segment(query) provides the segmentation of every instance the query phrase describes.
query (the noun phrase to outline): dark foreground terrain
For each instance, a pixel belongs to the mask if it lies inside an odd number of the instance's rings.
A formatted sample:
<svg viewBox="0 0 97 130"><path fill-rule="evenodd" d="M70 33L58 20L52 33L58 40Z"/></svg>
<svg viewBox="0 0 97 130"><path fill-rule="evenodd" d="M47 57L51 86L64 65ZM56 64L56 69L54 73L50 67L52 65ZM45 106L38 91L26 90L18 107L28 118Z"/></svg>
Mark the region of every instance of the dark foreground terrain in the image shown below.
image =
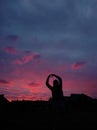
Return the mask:
<svg viewBox="0 0 97 130"><path fill-rule="evenodd" d="M50 100L52 101L14 101L10 102L4 101L0 101L0 130L4 130L2 129L9 130L20 130L18 129L25 130L23 129L30 130L40 130L38 129L47 130L59 130L63 129L66 130L70 128L71 129L93 129L91 130L97 129L97 99L93 99L83 94L77 95L79 94L73 94L69 97L64 97L64 99L60 101L55 101L57 102Z"/></svg>

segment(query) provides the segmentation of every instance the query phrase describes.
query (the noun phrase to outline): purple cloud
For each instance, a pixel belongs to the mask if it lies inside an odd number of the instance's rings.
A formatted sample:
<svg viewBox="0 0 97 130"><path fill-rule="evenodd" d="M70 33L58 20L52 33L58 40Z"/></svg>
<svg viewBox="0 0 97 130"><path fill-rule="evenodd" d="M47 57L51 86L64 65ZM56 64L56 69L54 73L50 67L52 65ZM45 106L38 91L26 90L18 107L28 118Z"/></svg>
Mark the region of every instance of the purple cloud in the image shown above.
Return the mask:
<svg viewBox="0 0 97 130"><path fill-rule="evenodd" d="M15 35L9 35L5 37L6 40L13 41L17 41L19 38L19 36Z"/></svg>
<svg viewBox="0 0 97 130"><path fill-rule="evenodd" d="M34 87L40 86L39 85L39 84L34 82L32 82L27 85Z"/></svg>
<svg viewBox="0 0 97 130"><path fill-rule="evenodd" d="M33 54L28 54L24 55L21 59L17 59L12 63L16 64L20 64L19 65L25 64L35 59L36 59L40 58L40 54L36 53L31 53Z"/></svg>
<svg viewBox="0 0 97 130"><path fill-rule="evenodd" d="M0 79L0 84L10 84L10 82L6 80L2 79Z"/></svg>
<svg viewBox="0 0 97 130"><path fill-rule="evenodd" d="M79 62L72 64L72 69L79 69L83 68L86 63L87 62L82 61L80 62Z"/></svg>
<svg viewBox="0 0 97 130"><path fill-rule="evenodd" d="M12 54L17 54L18 52L18 50L16 48L9 46L2 49L7 53Z"/></svg>

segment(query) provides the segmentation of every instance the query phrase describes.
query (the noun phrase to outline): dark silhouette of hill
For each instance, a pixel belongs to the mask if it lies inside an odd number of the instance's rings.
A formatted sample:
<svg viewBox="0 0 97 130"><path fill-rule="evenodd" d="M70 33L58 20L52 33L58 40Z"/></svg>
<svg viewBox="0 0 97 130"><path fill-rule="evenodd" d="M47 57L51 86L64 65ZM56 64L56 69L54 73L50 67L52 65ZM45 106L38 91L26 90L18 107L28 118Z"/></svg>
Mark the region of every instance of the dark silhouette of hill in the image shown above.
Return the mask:
<svg viewBox="0 0 97 130"><path fill-rule="evenodd" d="M4 96L4 94L1 94L0 97L0 104L8 103L9 102Z"/></svg>
<svg viewBox="0 0 97 130"><path fill-rule="evenodd" d="M87 129L91 128L92 129L96 129L97 127L97 99L92 98L84 94L71 94L71 96L63 96L65 97L61 100L57 101L52 100L46 101L31 101L27 100L19 101L14 101L8 102L8 100L3 96L5 95L0 95L0 127L3 129L9 130L14 129L18 130L19 129L33 129L31 130L40 129L53 130L66 129L66 130L70 128L75 129Z"/></svg>

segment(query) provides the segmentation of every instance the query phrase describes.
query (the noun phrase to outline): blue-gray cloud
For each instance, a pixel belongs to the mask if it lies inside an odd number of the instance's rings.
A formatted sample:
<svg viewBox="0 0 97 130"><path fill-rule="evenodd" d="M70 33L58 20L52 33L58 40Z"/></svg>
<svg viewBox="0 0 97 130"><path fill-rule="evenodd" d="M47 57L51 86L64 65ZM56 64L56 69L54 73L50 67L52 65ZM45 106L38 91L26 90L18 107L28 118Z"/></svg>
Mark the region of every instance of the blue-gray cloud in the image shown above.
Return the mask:
<svg viewBox="0 0 97 130"><path fill-rule="evenodd" d="M64 54L68 58L76 60L79 58L87 58L96 55L97 37L96 39L97 29L97 16L95 12L97 11L96 0L81 0L83 1L77 0L55 0L51 1L47 0L47 1L43 0L39 1L40 0L31 1L33 0L18 0L14 2L15 1L9 0L10 1L5 0L5 1L1 0L0 3L0 26L1 32L0 30L1 36L9 37L10 36L14 36L16 37L12 37L16 39L18 35L22 37L22 40L18 42L16 46L19 48L25 48L29 49L36 50L43 53L46 56L57 56L62 57ZM3 44L0 45L1 46L5 44L10 44L9 41L2 41ZM35 38L37 39L35 42ZM79 60L83 60L85 59L81 59Z"/></svg>
<svg viewBox="0 0 97 130"><path fill-rule="evenodd" d="M70 1L72 0L55 0L51 1L47 0L48 1L43 0L39 1L39 0L34 1L28 0L18 0L14 2L15 1L9 0L10 1L4 0L6 1L1 1L1 12L2 12L0 16L1 16L2 20L1 22L3 26L2 27L4 31L7 30L15 33L17 29L17 33L21 32L22 35L24 31L25 33L28 29L29 33L40 35L45 33L50 35L59 35L60 37L59 31L61 34L61 35L66 33L69 32L74 35L75 34L85 33L86 35L91 34L91 30L95 32L97 27L97 22L96 24L97 17L95 13L96 9L96 0L90 1L91 0L86 0L82 1L78 0Z"/></svg>
<svg viewBox="0 0 97 130"><path fill-rule="evenodd" d="M95 12L97 11L96 0L81 0L83 1L77 0L55 0L51 1L47 0L40 0L42 1L37 0L31 1L33 0L18 0L14 2L15 1L9 0L10 1L5 0L1 0L0 3L1 7L0 8L0 15L1 23L0 21L1 36L4 35L4 36L8 35L8 37L11 36L15 36L19 35L22 37L22 41L19 42L16 46L19 48L25 48L29 49L36 50L43 53L46 56L55 57L56 56L60 57L67 56L67 59L76 60L81 59L79 60L84 60L83 57L86 58L93 56L96 54L97 38L96 39L97 29L97 16ZM7 44L7 40L3 43ZM36 37L37 41L34 41Z"/></svg>

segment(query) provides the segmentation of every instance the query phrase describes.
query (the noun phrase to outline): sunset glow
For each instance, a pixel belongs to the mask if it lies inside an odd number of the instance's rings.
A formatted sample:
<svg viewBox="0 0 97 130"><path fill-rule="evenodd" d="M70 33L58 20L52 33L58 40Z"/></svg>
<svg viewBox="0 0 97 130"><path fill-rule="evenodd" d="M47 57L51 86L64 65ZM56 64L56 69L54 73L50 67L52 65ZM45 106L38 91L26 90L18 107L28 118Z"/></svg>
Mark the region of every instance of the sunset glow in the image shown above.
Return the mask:
<svg viewBox="0 0 97 130"><path fill-rule="evenodd" d="M97 11L97 4L96 0L85 0L86 2L78 0L69 1L67 0L56 0L52 1L46 0L37 0L33 1L29 0L18 0L14 1L10 0L1 0L0 3L0 49L0 94L4 94L7 99L12 100L41 100L39 99L47 100L51 97L51 93L45 84L47 76L51 73L55 73L61 77L63 81L63 88L64 96L68 96L72 93L83 93L89 96L97 98L97 34L97 16L95 12Z"/></svg>

